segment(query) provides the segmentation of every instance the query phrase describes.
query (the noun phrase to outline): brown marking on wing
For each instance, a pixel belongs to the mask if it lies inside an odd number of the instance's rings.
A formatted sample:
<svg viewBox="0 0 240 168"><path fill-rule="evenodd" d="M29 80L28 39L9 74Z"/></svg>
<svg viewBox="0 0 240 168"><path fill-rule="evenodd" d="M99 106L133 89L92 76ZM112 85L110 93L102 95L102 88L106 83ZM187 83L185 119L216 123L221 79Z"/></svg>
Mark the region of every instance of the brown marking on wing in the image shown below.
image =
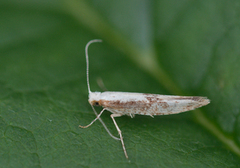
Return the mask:
<svg viewBox="0 0 240 168"><path fill-rule="evenodd" d="M160 102L161 107L164 109L168 108L169 106L170 105L166 102Z"/></svg>
<svg viewBox="0 0 240 168"><path fill-rule="evenodd" d="M200 101L204 99L201 97L195 96L191 98L193 99L191 100L196 101Z"/></svg>
<svg viewBox="0 0 240 168"><path fill-rule="evenodd" d="M128 102L118 100L114 101L112 101L100 100L101 103L103 107L116 108L122 109L135 108L133 107L139 108L143 108L147 106L147 102L143 101L126 101Z"/></svg>
<svg viewBox="0 0 240 168"><path fill-rule="evenodd" d="M145 97L149 102L151 104L156 104L154 103L160 104L161 107L165 109L169 107L169 104L168 103L163 101L163 99L161 99L153 95L146 95L146 97ZM157 106L156 108L156 112L158 110Z"/></svg>
<svg viewBox="0 0 240 168"><path fill-rule="evenodd" d="M160 106L164 109L165 109L169 108L169 104L161 99L150 94L145 96L146 100L137 101L131 100L133 101L124 101L116 100L114 101L100 100L100 104L104 107L109 108L107 109L112 109L112 111L121 111L127 113L128 113L131 111L137 110L135 112L136 114L140 113L140 111L145 115L149 112L147 111L151 111L151 114L159 113L159 106Z"/></svg>
<svg viewBox="0 0 240 168"><path fill-rule="evenodd" d="M161 99L155 96L151 95L152 96L149 95L145 97L149 102L149 103L153 103L162 101L164 99Z"/></svg>
<svg viewBox="0 0 240 168"><path fill-rule="evenodd" d="M113 113L119 113L127 115L132 114L139 114L141 112L147 113L151 107L151 104L147 104L149 103L145 101L127 101L127 102L116 100L118 101L111 101L101 100L102 104L102 106L106 108Z"/></svg>
<svg viewBox="0 0 240 168"><path fill-rule="evenodd" d="M191 97L180 96L180 97L173 98L176 100L191 100L201 102L206 100L206 98L204 97L195 96Z"/></svg>

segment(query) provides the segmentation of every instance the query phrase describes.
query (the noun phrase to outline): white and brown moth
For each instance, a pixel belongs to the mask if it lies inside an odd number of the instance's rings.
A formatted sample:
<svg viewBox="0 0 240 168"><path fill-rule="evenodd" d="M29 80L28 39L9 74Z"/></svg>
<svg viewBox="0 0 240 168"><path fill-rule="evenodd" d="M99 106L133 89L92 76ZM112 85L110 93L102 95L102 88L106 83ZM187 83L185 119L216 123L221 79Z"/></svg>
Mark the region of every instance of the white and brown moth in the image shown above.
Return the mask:
<svg viewBox="0 0 240 168"><path fill-rule="evenodd" d="M93 110L97 117L87 126L78 126L82 128L86 128L90 126L98 119L102 123L104 127L111 137L117 140L121 141L124 153L126 158L128 159L127 152L124 143L121 131L118 126L114 118L119 117L123 115L127 115L133 118L135 114L143 115L147 115L152 117L155 115L164 115L175 114L195 109L206 105L210 103L210 100L205 97L191 96L176 96L153 94L136 93L126 92L91 92L90 88L89 79L89 67L88 50L89 44L97 42L103 42L100 40L96 39L88 42L85 48L87 69L86 68L87 77L87 81L89 96L88 100ZM100 117L105 110L107 110L114 113L110 115L117 130L120 136L120 139L112 135ZM95 110L93 106L102 106L103 110L98 114Z"/></svg>

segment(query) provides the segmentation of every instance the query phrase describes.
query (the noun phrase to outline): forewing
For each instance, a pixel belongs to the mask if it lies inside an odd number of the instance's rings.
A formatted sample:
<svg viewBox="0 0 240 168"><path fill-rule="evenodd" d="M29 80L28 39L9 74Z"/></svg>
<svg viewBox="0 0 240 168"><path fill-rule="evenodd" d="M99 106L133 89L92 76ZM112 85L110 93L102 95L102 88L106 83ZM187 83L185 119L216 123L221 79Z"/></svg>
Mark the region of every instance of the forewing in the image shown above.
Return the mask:
<svg viewBox="0 0 240 168"><path fill-rule="evenodd" d="M207 98L194 96L193 97L189 96L170 96L166 95L148 94L137 93L121 92L102 92L103 95L101 99L101 105L113 113L119 113L129 115L137 114L144 115L165 115L174 114L191 110L195 109L208 104L210 102Z"/></svg>

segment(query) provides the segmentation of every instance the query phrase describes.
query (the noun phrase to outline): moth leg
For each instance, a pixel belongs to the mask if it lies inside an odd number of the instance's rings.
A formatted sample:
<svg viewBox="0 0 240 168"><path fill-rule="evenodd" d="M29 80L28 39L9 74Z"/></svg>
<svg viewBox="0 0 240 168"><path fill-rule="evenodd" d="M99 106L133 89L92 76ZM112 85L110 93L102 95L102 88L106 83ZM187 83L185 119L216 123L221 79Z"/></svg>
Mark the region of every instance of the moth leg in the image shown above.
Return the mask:
<svg viewBox="0 0 240 168"><path fill-rule="evenodd" d="M106 108L104 108L97 116L91 123L85 126L78 125L80 126L78 127L85 128L86 128L92 125L96 120L100 118L101 114L103 113Z"/></svg>
<svg viewBox="0 0 240 168"><path fill-rule="evenodd" d="M132 119L133 117L134 119L135 115L131 113L129 114Z"/></svg>
<svg viewBox="0 0 240 168"><path fill-rule="evenodd" d="M110 115L118 132L120 136L120 138L122 145L124 153L126 158L128 159L127 151L126 150L123 139L121 131L118 126L114 118L115 117L119 117L123 115L121 114L112 114Z"/></svg>
<svg viewBox="0 0 240 168"><path fill-rule="evenodd" d="M100 121L105 129L112 138L116 140L120 140L120 138L116 137L113 135L111 133L103 121L100 117L100 115L98 119ZM91 106L93 110L95 115L98 116L98 114L92 105Z"/></svg>
<svg viewBox="0 0 240 168"><path fill-rule="evenodd" d="M148 115L153 118L154 118L154 116L150 114Z"/></svg>

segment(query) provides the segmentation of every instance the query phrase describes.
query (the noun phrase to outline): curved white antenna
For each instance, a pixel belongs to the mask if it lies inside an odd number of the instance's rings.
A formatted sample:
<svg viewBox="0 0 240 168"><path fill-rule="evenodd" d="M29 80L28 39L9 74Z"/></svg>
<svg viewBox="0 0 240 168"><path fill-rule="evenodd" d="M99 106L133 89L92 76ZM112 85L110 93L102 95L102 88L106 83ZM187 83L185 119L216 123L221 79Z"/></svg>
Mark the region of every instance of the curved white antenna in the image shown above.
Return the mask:
<svg viewBox="0 0 240 168"><path fill-rule="evenodd" d="M90 41L86 44L85 50L86 60L86 67L87 65L86 69L87 79L88 92L91 93L89 81L89 64L88 49L89 45L96 42L101 42L103 41L99 39L95 39Z"/></svg>
<svg viewBox="0 0 240 168"><path fill-rule="evenodd" d="M87 65L86 69L87 81L88 91L90 95L91 93L89 81L89 62L88 49L90 44L97 42L101 42L103 41L99 39L95 39L90 41L86 44L85 50L86 60L86 67ZM120 140L120 138L116 137L113 135L111 133L108 129L107 127L100 117L101 116L97 116L99 115L91 104L90 104L95 114L100 122L101 122L105 129L112 138L116 140Z"/></svg>

